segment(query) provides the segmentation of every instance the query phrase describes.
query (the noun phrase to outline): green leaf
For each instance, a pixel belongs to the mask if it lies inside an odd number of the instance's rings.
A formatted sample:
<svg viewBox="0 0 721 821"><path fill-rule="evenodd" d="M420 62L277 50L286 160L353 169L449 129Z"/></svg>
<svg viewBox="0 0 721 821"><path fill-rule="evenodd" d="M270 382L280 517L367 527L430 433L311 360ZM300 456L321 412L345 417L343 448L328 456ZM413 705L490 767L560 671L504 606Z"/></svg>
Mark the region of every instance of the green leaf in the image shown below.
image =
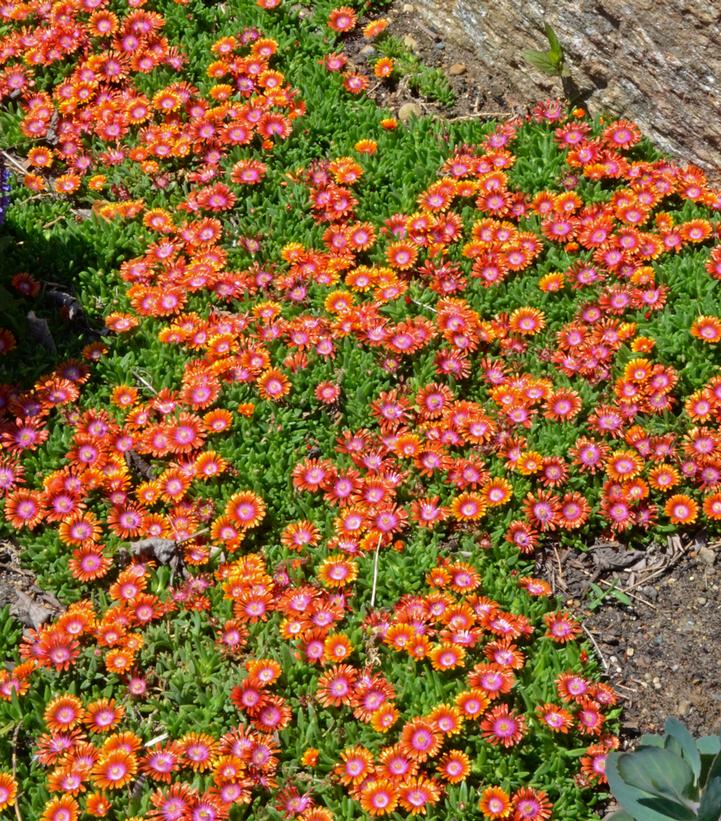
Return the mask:
<svg viewBox="0 0 721 821"><path fill-rule="evenodd" d="M546 21L544 28L545 33L550 45L550 53L553 59L555 58L554 62L559 63L563 60L563 50L561 45L554 30L550 24Z"/></svg>
<svg viewBox="0 0 721 821"><path fill-rule="evenodd" d="M696 744L693 738L685 726L679 721L672 717L668 717L664 725L664 729L668 736L674 739L680 746L684 760L687 762L693 772L694 779L697 783L701 772L701 758Z"/></svg>
<svg viewBox="0 0 721 821"><path fill-rule="evenodd" d="M664 748L664 740L662 736L655 734L643 734L638 741L638 748L647 746L660 748Z"/></svg>
<svg viewBox="0 0 721 821"><path fill-rule="evenodd" d="M721 778L721 752L712 760L706 779L706 784L711 783L714 779Z"/></svg>
<svg viewBox="0 0 721 821"><path fill-rule="evenodd" d="M607 821L635 821L634 817L624 810L619 810L609 817Z"/></svg>
<svg viewBox="0 0 721 821"><path fill-rule="evenodd" d="M715 756L721 751L721 737L717 735L702 736L697 742L697 748L702 756L708 755Z"/></svg>
<svg viewBox="0 0 721 821"><path fill-rule="evenodd" d="M668 821L669 816L641 802L653 799L653 795L626 782L619 771L619 761L625 757L629 757L639 753L620 753L613 751L608 754L606 765L606 774L611 792L624 809L631 814L634 819L643 819L643 821Z"/></svg>
<svg viewBox="0 0 721 821"><path fill-rule="evenodd" d="M698 821L717 821L721 816L721 778L717 777L709 782L703 794L697 815Z"/></svg>
<svg viewBox="0 0 721 821"><path fill-rule="evenodd" d="M693 789L694 777L692 770L684 759L668 750L655 748L642 748L634 752L623 754L619 757L618 768L621 775L627 783L652 795L659 794L682 802L689 797Z"/></svg>
<svg viewBox="0 0 721 821"><path fill-rule="evenodd" d="M674 819L674 821L697 821L697 816L694 810L687 806L669 798L662 796L651 796L653 797L641 798L638 803L644 808L644 812L640 817L641 821L646 821L648 810L657 811L664 819Z"/></svg>
<svg viewBox="0 0 721 821"><path fill-rule="evenodd" d="M523 58L530 64L545 74L552 76L558 75L559 69L556 61L553 60L550 52L531 49L526 49L522 53Z"/></svg>

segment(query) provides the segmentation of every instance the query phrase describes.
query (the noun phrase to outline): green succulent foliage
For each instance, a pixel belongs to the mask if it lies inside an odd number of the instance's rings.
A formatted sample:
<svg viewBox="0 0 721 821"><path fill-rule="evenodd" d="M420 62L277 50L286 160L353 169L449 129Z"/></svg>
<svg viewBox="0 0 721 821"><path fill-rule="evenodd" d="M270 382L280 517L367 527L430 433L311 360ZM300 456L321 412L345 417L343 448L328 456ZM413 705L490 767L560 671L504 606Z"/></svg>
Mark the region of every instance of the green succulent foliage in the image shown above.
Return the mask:
<svg viewBox="0 0 721 821"><path fill-rule="evenodd" d="M549 43L549 50L542 50L528 49L523 51L522 55L527 62L545 74L552 76L557 76L562 77L567 75L568 71L564 63L564 52L559 40L555 32L549 23L545 23L544 31Z"/></svg>
<svg viewBox="0 0 721 821"><path fill-rule="evenodd" d="M721 817L721 736L707 736L696 741L682 723L672 717L665 721L664 736L650 735L643 736L637 749L630 752L613 752L609 754L606 766L606 773L611 792L624 809L614 814L609 821L718 821Z"/></svg>

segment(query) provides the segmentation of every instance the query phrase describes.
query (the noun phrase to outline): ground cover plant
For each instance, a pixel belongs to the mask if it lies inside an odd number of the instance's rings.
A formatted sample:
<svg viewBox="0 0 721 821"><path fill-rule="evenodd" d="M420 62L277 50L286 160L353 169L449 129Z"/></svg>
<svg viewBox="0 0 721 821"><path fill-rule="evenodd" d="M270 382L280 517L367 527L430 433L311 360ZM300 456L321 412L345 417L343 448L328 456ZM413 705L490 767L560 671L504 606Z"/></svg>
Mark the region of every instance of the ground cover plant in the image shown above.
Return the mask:
<svg viewBox="0 0 721 821"><path fill-rule="evenodd" d="M605 755L617 746L619 707L575 621L536 574L534 555L552 543L583 546L602 533L640 544L651 535L697 525L714 531L721 516L720 377L717 364L720 196L697 169L666 162L626 120L594 120L549 101L522 119L499 123L411 120L403 126L362 95L370 83L393 79L392 57L358 68L343 53L344 38L360 25L368 41L389 37L382 17L329 3L78 0L0 5L0 129L12 188L3 237L0 421L0 490L5 532L21 545L25 562L68 608L56 621L26 632L4 611L0 695L0 812L25 819L352 819L369 817L591 819L603 796Z"/></svg>

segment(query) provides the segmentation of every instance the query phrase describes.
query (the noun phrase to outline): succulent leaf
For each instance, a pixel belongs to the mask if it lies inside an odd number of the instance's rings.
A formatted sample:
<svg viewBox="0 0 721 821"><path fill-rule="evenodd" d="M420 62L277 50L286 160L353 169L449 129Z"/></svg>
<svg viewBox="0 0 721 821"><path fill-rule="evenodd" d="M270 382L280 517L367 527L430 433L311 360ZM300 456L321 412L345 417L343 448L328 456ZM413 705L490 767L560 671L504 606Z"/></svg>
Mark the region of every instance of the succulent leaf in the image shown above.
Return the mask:
<svg viewBox="0 0 721 821"><path fill-rule="evenodd" d="M608 754L606 765L606 774L611 791L616 799L635 821L667 821L671 816L640 802L644 800L653 799L653 795L626 782L624 778L619 771L619 762L621 758L638 754L636 753L619 753L614 751Z"/></svg>
<svg viewBox="0 0 721 821"><path fill-rule="evenodd" d="M693 772L695 781L698 782L701 771L701 757L697 746L693 738L685 726L675 718L671 717L666 719L664 727L666 734L666 748L670 747L668 743L669 739L674 739L678 744L684 759L688 764Z"/></svg>
<svg viewBox="0 0 721 821"><path fill-rule="evenodd" d="M721 816L721 778L717 777L709 781L704 791L698 811L697 817L698 821L717 821Z"/></svg>
<svg viewBox="0 0 721 821"><path fill-rule="evenodd" d="M694 777L691 768L684 759L667 749L649 748L642 748L633 753L622 755L619 761L619 770L624 779L630 784L653 795L658 794L683 802L693 795Z"/></svg>

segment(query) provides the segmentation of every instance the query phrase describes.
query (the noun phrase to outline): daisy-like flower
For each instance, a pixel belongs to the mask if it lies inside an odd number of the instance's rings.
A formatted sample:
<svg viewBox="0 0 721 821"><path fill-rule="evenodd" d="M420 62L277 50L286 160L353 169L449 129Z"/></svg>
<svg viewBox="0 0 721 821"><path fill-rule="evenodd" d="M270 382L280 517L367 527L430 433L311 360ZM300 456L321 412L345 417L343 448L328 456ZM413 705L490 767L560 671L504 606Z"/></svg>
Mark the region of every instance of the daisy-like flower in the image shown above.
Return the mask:
<svg viewBox="0 0 721 821"><path fill-rule="evenodd" d="M114 728L121 720L125 712L124 708L120 705L116 704L114 699L101 699L87 705L85 712L84 723L91 731L99 733L108 732Z"/></svg>
<svg viewBox="0 0 721 821"><path fill-rule="evenodd" d="M103 789L120 789L133 780L137 772L137 761L135 756L123 750L115 750L101 757L92 770L92 778L95 785Z"/></svg>
<svg viewBox="0 0 721 821"><path fill-rule="evenodd" d="M249 491L242 491L234 494L228 501L225 509L226 515L232 517L237 524L244 529L249 529L258 525L265 516L266 508L264 501L256 494Z"/></svg>
<svg viewBox="0 0 721 821"><path fill-rule="evenodd" d="M664 506L664 512L673 524L690 524L696 521L698 514L698 504L690 497L685 494L676 494L668 498Z"/></svg>
<svg viewBox="0 0 721 821"><path fill-rule="evenodd" d="M7 807L12 806L15 802L17 794L17 783L10 773L4 772L0 772L0 812Z"/></svg>
<svg viewBox="0 0 721 821"><path fill-rule="evenodd" d="M593 735L600 735L603 729L605 718L601 711L601 706L594 699L583 699L580 704L580 708L576 716L577 725L581 733Z"/></svg>
<svg viewBox="0 0 721 821"><path fill-rule="evenodd" d="M406 723L402 730L399 743L401 748L412 760L422 762L436 755L442 744L443 736L429 720L422 718L416 718Z"/></svg>
<svg viewBox="0 0 721 821"><path fill-rule="evenodd" d="M352 30L356 26L357 17L356 12L350 7L343 6L332 10L328 17L327 24L332 30L342 34Z"/></svg>
<svg viewBox="0 0 721 821"><path fill-rule="evenodd" d="M371 777L375 769L372 753L364 747L357 745L343 750L340 755L340 761L335 767L333 771L338 780L345 786L358 785Z"/></svg>
<svg viewBox="0 0 721 821"><path fill-rule="evenodd" d="M398 791L389 780L381 779L379 780L371 779L363 785L360 800L361 806L365 812L373 816L381 816L388 815L393 812L398 803Z"/></svg>
<svg viewBox="0 0 721 821"><path fill-rule="evenodd" d="M706 517L712 520L721 520L721 492L718 491L706 496L703 501L703 510Z"/></svg>
<svg viewBox="0 0 721 821"><path fill-rule="evenodd" d="M466 492L468 493L462 493L453 499L450 505L450 512L460 521L475 521L481 518L485 515L486 509L483 497L480 493Z"/></svg>
<svg viewBox="0 0 721 821"><path fill-rule="evenodd" d="M721 341L721 320L717 317L704 315L695 319L690 330L691 335L701 340L710 344L715 344Z"/></svg>
<svg viewBox="0 0 721 821"><path fill-rule="evenodd" d="M511 800L514 812L514 821L546 821L551 817L552 807L547 795L544 791L537 790L527 787L523 787L516 791L513 795Z"/></svg>
<svg viewBox="0 0 721 821"><path fill-rule="evenodd" d="M327 587L344 587L351 583L357 578L358 570L356 562L340 554L333 554L325 559L318 568L316 572L318 578L323 585Z"/></svg>
<svg viewBox="0 0 721 821"><path fill-rule="evenodd" d="M507 704L500 704L487 713L481 722L481 729L483 738L495 746L511 747L519 743L525 734L526 725L523 717L509 710Z"/></svg>
<svg viewBox="0 0 721 821"><path fill-rule="evenodd" d="M536 707L536 713L540 720L550 729L554 732L563 733L568 733L573 724L573 717L570 712L559 706L551 703L547 703Z"/></svg>
<svg viewBox="0 0 721 821"><path fill-rule="evenodd" d="M510 328L513 332L528 336L534 335L540 332L545 326L545 317L542 311L534 308L526 307L515 309L511 314L509 320L509 324Z"/></svg>
<svg viewBox="0 0 721 821"><path fill-rule="evenodd" d="M79 813L79 805L71 795L65 795L64 796L52 798L46 804L41 817L41 821L77 821Z"/></svg>
<svg viewBox="0 0 721 821"><path fill-rule="evenodd" d="M434 669L443 671L452 669L463 666L465 657L465 650L460 646L448 642L444 642L430 650L428 655Z"/></svg>
<svg viewBox="0 0 721 821"><path fill-rule="evenodd" d="M470 772L470 758L465 752L458 750L448 750L439 761L437 767L437 771L442 778L449 783L454 784L459 783L466 779Z"/></svg>
<svg viewBox="0 0 721 821"><path fill-rule="evenodd" d="M537 546L538 540L538 534L536 530L524 521L512 521L504 537L506 541L515 546L523 553L529 554L534 552Z"/></svg>
<svg viewBox="0 0 721 821"><path fill-rule="evenodd" d="M543 618L547 628L546 637L550 638L557 643L565 643L576 638L581 633L581 625L568 613L559 611L545 614Z"/></svg>
<svg viewBox="0 0 721 821"><path fill-rule="evenodd" d="M484 790L479 801L479 807L485 818L495 821L495 819L504 819L510 816L512 809L510 797L506 791L499 787L489 787Z"/></svg>
<svg viewBox="0 0 721 821"><path fill-rule="evenodd" d="M405 780L398 786L398 802L410 815L425 815L427 807L436 803L440 799L442 788L440 784L433 779L423 775L418 775Z"/></svg>
<svg viewBox="0 0 721 821"><path fill-rule="evenodd" d="M531 524L543 531L550 531L556 529L559 515L559 498L554 494L544 490L540 490L533 494L529 493L524 501L524 509Z"/></svg>
<svg viewBox="0 0 721 821"><path fill-rule="evenodd" d="M71 729L84 720L85 714L81 700L77 697L70 694L66 694L53 699L47 706L44 713L44 719L46 724L53 733L57 733Z"/></svg>

